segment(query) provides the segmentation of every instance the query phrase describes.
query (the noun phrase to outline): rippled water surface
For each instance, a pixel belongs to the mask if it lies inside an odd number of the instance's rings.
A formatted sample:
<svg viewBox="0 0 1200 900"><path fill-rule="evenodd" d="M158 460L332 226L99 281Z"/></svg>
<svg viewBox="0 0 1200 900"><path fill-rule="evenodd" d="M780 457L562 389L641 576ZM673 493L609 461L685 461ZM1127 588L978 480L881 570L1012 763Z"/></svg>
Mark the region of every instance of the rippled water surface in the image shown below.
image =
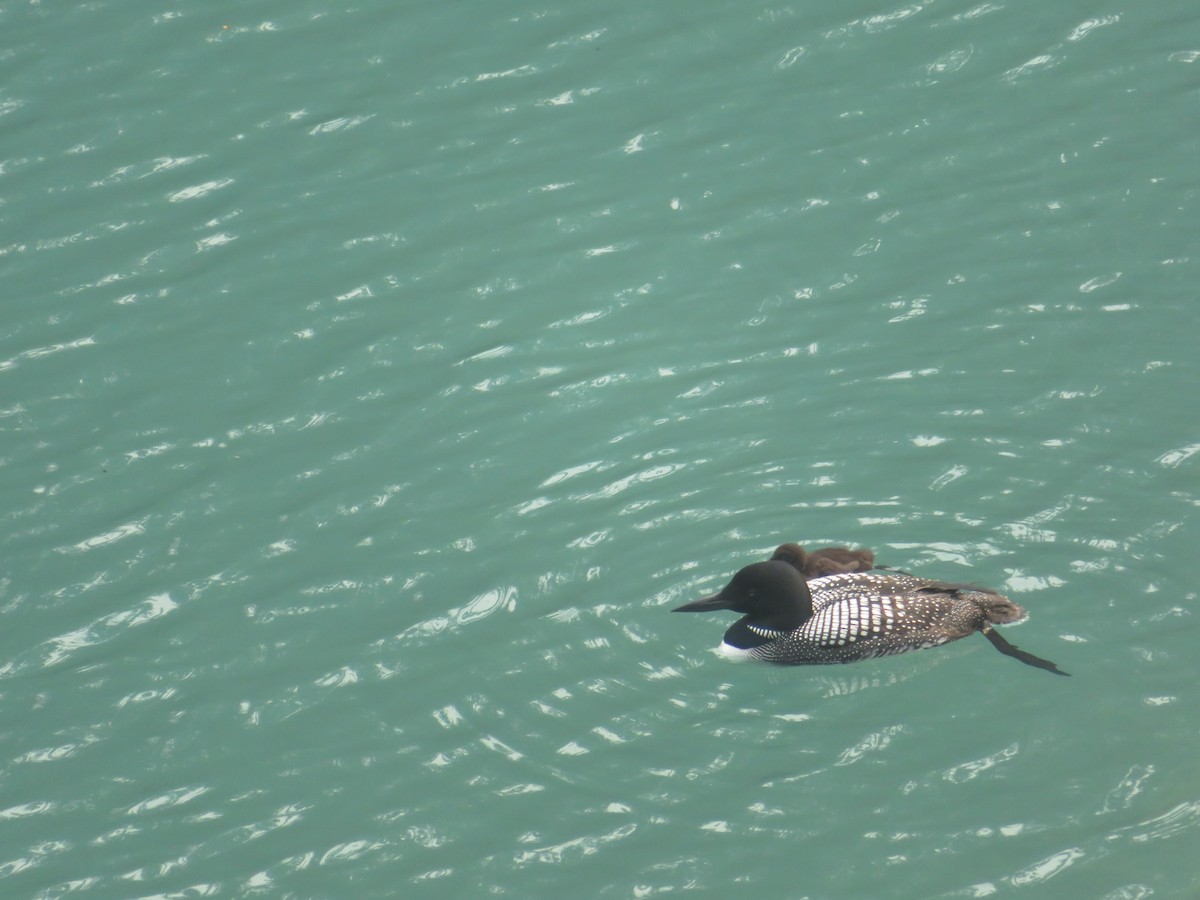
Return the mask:
<svg viewBox="0 0 1200 900"><path fill-rule="evenodd" d="M1190 3L1035 2L550 4L440 3L70 4L0 0L0 542L0 895L7 897L648 897L652 896L1192 898L1200 894L1195 585L1200 432L1196 408L1200 24ZM1032 612L1011 639L1073 673L1060 679L1001 657L982 639L853 666L783 669L733 665L712 654L730 617L668 615L786 540L871 546L882 562L934 577L996 585Z"/></svg>

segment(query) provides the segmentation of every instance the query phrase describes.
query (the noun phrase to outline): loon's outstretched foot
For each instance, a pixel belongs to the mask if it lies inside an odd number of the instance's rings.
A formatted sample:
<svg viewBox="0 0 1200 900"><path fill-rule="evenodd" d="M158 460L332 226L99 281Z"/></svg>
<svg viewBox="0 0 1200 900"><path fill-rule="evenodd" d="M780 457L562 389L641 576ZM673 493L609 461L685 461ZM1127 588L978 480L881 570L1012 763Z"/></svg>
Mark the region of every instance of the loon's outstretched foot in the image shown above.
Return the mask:
<svg viewBox="0 0 1200 900"><path fill-rule="evenodd" d="M1069 677L1070 673L1063 672L1052 662L1019 649L1004 638L993 627L985 626L982 630L983 634L996 649L1003 654L1014 658L1028 665L1049 671L1055 674Z"/></svg>

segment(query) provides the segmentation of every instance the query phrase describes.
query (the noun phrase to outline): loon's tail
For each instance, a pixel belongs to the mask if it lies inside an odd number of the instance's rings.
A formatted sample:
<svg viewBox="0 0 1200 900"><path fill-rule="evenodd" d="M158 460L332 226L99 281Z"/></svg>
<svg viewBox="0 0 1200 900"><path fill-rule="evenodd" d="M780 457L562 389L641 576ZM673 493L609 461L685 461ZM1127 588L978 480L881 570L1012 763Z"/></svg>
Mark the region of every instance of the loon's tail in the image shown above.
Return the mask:
<svg viewBox="0 0 1200 900"><path fill-rule="evenodd" d="M1051 661L1040 658L1022 650L1010 643L995 630L989 624L982 629L983 634L999 652L1012 657L1025 664L1046 670L1058 675L1066 676L1070 674L1061 670Z"/></svg>
<svg viewBox="0 0 1200 900"><path fill-rule="evenodd" d="M956 582L930 581L915 589L917 593L944 595L951 595L968 601L974 604L980 613L984 627L990 624L1011 624L1024 620L1028 614L1025 609L994 590L977 584Z"/></svg>

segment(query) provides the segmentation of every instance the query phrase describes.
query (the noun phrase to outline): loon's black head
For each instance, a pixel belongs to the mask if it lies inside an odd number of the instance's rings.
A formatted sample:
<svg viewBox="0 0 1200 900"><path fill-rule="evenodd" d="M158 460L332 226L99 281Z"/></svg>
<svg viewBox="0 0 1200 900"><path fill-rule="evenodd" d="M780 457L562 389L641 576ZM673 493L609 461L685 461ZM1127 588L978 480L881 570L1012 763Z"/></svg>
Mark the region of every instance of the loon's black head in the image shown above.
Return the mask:
<svg viewBox="0 0 1200 900"><path fill-rule="evenodd" d="M737 572L731 581L717 594L688 603L673 610L681 612L702 612L726 609L745 614L740 624L751 625L777 632L790 632L798 628L812 616L812 598L806 581L793 564L777 560L751 564Z"/></svg>

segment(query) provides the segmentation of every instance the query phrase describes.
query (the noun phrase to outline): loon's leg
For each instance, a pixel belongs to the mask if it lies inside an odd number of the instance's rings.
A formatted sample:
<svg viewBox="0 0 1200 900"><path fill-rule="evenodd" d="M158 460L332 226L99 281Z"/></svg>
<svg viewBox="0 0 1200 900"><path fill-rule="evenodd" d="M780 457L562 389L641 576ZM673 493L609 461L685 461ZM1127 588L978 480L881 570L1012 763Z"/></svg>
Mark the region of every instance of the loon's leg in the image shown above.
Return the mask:
<svg viewBox="0 0 1200 900"><path fill-rule="evenodd" d="M992 626L988 625L981 630L983 634L999 652L1012 657L1028 665L1046 670L1058 675L1069 676L1069 674L1059 669L1053 662L1040 658L1022 650L1007 641Z"/></svg>

